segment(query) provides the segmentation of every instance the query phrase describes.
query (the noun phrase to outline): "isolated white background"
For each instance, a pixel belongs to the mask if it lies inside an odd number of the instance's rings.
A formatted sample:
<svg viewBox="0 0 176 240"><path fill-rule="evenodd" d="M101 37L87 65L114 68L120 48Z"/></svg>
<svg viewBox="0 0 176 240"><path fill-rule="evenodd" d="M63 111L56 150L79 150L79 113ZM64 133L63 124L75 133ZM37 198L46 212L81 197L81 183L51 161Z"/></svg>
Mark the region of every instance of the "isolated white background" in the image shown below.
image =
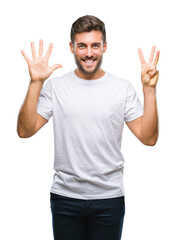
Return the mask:
<svg viewBox="0 0 176 240"><path fill-rule="evenodd" d="M52 76L60 76L75 68L73 56L69 51L70 31L71 25L78 17L88 14L94 15L105 21L107 33L108 49L104 56L103 69L119 77L128 79L135 88L142 103L143 99L142 87L140 77L140 63L137 50L140 46L147 61L152 46L155 45L161 52L158 67L160 74L157 90L157 96L160 132L157 144L153 147L143 146L125 125L122 146L122 150L125 160L124 182L126 193L126 212L122 240L129 240L176 240L175 226L176 206L175 186L176 182L175 170L176 166L175 142L176 126L175 122L176 96L176 77L175 73L176 63L175 59L176 49L176 41L175 28L176 18L174 1L135 0L111 1L94 0L84 1L35 0L25 1L20 0L12 1L2 1L0 8L1 35L0 40L0 110L1 114L0 121L0 138L1 142L0 163L0 239L5 240L17 239L22 240L52 240L52 230L49 195L53 174L53 160L54 154L52 120L34 136L28 139L21 139L17 136L16 129L18 112L25 97L29 82L29 77L27 65L20 52L22 48L31 57L30 41L35 41L37 47L40 38L44 39L44 45L45 51L51 41L55 44L50 60L50 64L61 63L64 67L54 72Z"/></svg>

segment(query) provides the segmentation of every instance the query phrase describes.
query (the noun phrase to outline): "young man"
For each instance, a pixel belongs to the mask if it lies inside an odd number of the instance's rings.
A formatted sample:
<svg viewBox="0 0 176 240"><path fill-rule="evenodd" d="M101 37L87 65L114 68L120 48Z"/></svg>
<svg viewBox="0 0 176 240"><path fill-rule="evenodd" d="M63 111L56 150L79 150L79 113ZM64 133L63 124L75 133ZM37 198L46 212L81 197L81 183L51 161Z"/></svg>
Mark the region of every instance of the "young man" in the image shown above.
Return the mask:
<svg viewBox="0 0 176 240"><path fill-rule="evenodd" d="M145 62L141 49L138 50L141 63L141 78L143 86L144 100L144 109L143 109L136 93L129 81L117 78L101 68L102 59L107 47L105 27L103 22L94 16L83 16L74 22L71 29L71 37L70 48L74 56L77 68L61 77L52 78L43 86L44 82L55 69L62 67L59 63L49 68L48 61L53 47L51 43L45 56L43 56L43 41L40 40L38 57L33 42L31 44L33 60L30 60L23 50L22 53L28 64L31 79L27 95L19 113L18 124L18 135L23 138L31 137L53 117L55 148L55 154L54 165L55 173L51 191L51 204L54 239L71 240L120 240L125 212L125 206L123 182L123 170L124 160L120 149L124 122L134 134L143 144L152 146L156 143L158 135L158 120L155 89L159 73L156 68L159 57L159 50L154 54L156 50L153 46L150 56L149 63Z"/></svg>

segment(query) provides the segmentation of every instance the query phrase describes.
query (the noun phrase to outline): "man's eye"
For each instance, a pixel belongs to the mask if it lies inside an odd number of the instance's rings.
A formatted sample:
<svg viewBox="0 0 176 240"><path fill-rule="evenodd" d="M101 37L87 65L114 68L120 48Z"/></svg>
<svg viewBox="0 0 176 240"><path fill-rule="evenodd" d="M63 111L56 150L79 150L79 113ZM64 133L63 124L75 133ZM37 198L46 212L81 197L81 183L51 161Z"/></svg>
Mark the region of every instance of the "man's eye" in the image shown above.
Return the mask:
<svg viewBox="0 0 176 240"><path fill-rule="evenodd" d="M99 48L99 46L100 45L96 44L92 46L95 48Z"/></svg>
<svg viewBox="0 0 176 240"><path fill-rule="evenodd" d="M80 48L82 49L86 47L83 45L79 45L79 49Z"/></svg>

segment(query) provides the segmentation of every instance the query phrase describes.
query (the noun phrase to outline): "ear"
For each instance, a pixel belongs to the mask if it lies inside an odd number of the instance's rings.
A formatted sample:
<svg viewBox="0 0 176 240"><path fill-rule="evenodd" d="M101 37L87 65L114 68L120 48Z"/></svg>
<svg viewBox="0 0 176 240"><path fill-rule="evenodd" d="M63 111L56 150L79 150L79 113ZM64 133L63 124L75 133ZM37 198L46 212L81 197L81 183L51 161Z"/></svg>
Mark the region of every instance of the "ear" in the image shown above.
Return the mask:
<svg viewBox="0 0 176 240"><path fill-rule="evenodd" d="M107 49L107 41L105 41L103 48L103 53L105 53Z"/></svg>
<svg viewBox="0 0 176 240"><path fill-rule="evenodd" d="M69 46L70 44L70 50L73 54L74 52L74 47L72 42L70 40Z"/></svg>

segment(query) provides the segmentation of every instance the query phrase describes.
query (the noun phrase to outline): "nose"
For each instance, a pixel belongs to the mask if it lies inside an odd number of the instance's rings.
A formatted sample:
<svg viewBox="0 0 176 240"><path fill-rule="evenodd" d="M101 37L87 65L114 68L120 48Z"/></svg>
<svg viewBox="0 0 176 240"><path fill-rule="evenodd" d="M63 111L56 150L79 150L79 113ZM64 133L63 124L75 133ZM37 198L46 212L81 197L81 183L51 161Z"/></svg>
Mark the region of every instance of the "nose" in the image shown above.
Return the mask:
<svg viewBox="0 0 176 240"><path fill-rule="evenodd" d="M87 51L86 54L88 58L89 56L89 58L93 56L92 48L90 46L88 48L87 46Z"/></svg>

